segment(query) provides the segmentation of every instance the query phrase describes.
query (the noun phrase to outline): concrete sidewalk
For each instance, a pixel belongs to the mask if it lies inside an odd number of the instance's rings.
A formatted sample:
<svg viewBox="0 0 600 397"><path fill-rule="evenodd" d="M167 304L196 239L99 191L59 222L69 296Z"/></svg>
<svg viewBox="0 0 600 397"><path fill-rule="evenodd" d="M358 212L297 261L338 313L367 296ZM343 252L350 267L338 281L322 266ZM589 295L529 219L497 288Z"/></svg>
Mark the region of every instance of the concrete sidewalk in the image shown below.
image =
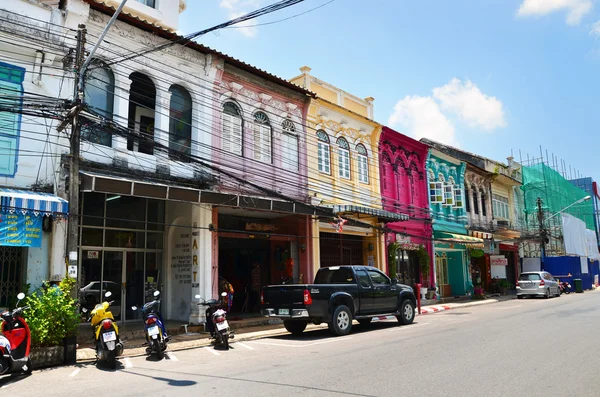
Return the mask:
<svg viewBox="0 0 600 397"><path fill-rule="evenodd" d="M167 351L176 351L203 347L211 345L211 340L207 332L201 332L202 327L188 327L188 333L172 335ZM232 323L232 328L234 329L235 337L232 341L246 341L275 336L288 334L288 331L283 328L282 323L266 325L234 328ZM482 300L474 300L452 303L448 303L441 305L430 305L422 307L421 311L423 315L449 310L453 310L502 302L517 298L513 295L511 296L503 296ZM124 340L125 349L122 357L129 357L142 356L146 354L146 347L142 345L146 341L142 338ZM77 362L83 362L95 360L95 351L88 343L87 346L80 346L77 351ZM307 330L327 329L327 324L316 325L309 324ZM395 320L394 316L375 317L373 321L391 320ZM256 319L252 319L247 324L254 324L259 321Z"/></svg>

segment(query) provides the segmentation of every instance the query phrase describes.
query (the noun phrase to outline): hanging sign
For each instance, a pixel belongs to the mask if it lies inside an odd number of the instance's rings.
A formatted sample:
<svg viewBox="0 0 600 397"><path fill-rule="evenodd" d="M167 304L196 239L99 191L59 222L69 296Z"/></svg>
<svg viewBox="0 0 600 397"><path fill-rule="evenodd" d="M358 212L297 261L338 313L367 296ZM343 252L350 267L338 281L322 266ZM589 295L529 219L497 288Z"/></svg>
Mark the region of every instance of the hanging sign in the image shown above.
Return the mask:
<svg viewBox="0 0 600 397"><path fill-rule="evenodd" d="M502 256L491 255L490 257L490 261L492 266L507 266L508 264L508 260L506 257Z"/></svg>
<svg viewBox="0 0 600 397"><path fill-rule="evenodd" d="M37 216L25 215L18 213L0 213L0 246L14 246L40 248L42 240L42 216Z"/></svg>

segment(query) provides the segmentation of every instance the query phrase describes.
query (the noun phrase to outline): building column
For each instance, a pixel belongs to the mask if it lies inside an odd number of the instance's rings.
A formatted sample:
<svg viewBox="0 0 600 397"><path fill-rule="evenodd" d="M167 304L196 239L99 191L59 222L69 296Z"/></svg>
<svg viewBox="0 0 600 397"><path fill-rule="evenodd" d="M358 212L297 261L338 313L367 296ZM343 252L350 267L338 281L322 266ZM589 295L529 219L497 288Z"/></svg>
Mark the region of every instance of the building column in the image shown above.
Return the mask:
<svg viewBox="0 0 600 397"><path fill-rule="evenodd" d="M312 257L313 258L312 263L312 269L313 279L321 265L320 262L320 236L319 219L313 219L312 224Z"/></svg>
<svg viewBox="0 0 600 397"><path fill-rule="evenodd" d="M488 200L486 200L486 205L487 223L487 227L491 227L491 223L493 219L492 204L492 196L491 185L488 185L488 190L487 197L488 195Z"/></svg>
<svg viewBox="0 0 600 397"><path fill-rule="evenodd" d="M472 223L474 219L475 215L475 204L473 198L473 192L472 187L466 187L465 191L466 191L467 198L469 201L469 209L470 207L469 216L469 223Z"/></svg>
<svg viewBox="0 0 600 397"><path fill-rule="evenodd" d="M481 190L477 188L476 187L477 200L478 216L479 226L482 226L483 224L483 212L482 197Z"/></svg>
<svg viewBox="0 0 600 397"><path fill-rule="evenodd" d="M132 82L126 75L129 75L126 70L118 70L114 73L115 81L115 90L113 110L113 118L114 122L124 128L128 128L129 114L129 98L130 94L129 90ZM125 152L127 149L127 142L126 138L119 136L113 136L112 141L112 145L116 150Z"/></svg>
<svg viewBox="0 0 600 397"><path fill-rule="evenodd" d="M51 279L54 276L60 277L60 280L66 276L66 264L65 260L66 244L66 237L65 239L68 220L60 218L55 218L53 223L50 254L50 264L49 275Z"/></svg>
<svg viewBox="0 0 600 397"><path fill-rule="evenodd" d="M203 205L192 205L192 230L190 234L191 240L191 253L192 257L191 276L192 283L191 287L189 324L203 324L206 320L204 312L198 304L198 300L194 297L197 295L204 297L212 295L212 236L208 225L212 223L212 210L211 206Z"/></svg>
<svg viewBox="0 0 600 397"><path fill-rule="evenodd" d="M155 111L155 123L154 140L158 143L167 147L170 147L169 142L170 138L169 134L170 124L170 108L171 92L169 91L169 87L160 85L157 88L157 93Z"/></svg>

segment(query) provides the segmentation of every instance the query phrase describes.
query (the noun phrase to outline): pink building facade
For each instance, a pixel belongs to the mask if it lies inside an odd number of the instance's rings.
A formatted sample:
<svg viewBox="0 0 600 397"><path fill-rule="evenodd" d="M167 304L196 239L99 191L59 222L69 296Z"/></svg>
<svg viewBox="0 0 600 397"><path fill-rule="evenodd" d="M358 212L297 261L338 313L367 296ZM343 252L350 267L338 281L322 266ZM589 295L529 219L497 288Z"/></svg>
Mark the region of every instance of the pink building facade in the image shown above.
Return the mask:
<svg viewBox="0 0 600 397"><path fill-rule="evenodd" d="M432 230L429 206L427 178L425 167L429 148L424 144L399 133L387 127L383 127L379 146L381 191L383 209L408 215L410 220L385 224L392 231L387 233L386 239L388 250L388 273L396 276L400 282L414 287L415 283L420 283L425 287L432 285L434 277L432 247ZM428 273L420 264L424 249L429 259ZM398 242L395 258L390 257L389 252L390 244Z"/></svg>

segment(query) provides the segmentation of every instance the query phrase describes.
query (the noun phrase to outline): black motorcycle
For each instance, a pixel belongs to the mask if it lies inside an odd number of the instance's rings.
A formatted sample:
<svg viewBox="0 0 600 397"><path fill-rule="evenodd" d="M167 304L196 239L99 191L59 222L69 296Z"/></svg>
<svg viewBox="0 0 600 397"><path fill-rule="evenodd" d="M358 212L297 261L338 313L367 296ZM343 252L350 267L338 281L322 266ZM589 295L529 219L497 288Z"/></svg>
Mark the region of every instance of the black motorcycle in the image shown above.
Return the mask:
<svg viewBox="0 0 600 397"><path fill-rule="evenodd" d="M234 338L234 335L229 326L226 316L227 312L223 309L220 301L215 299L209 300L201 300L198 305L208 306L205 313L206 319L206 324L212 338L219 344L223 345L227 351L229 348L229 340ZM227 296L227 292L224 292L220 295L223 297ZM196 295L196 299L201 299L200 295Z"/></svg>

